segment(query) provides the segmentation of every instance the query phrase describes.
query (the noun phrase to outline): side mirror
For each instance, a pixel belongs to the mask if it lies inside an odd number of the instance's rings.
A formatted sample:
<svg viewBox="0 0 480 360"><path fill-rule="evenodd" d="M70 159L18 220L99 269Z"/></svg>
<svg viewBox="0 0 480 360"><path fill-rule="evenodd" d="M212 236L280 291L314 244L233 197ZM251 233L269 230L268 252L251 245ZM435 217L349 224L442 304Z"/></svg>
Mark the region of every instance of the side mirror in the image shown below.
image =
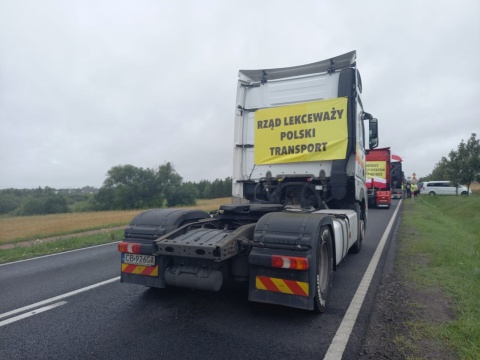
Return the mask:
<svg viewBox="0 0 480 360"><path fill-rule="evenodd" d="M369 148L372 149L377 148L379 143L378 132L378 122L376 118L372 118L370 119L369 120Z"/></svg>

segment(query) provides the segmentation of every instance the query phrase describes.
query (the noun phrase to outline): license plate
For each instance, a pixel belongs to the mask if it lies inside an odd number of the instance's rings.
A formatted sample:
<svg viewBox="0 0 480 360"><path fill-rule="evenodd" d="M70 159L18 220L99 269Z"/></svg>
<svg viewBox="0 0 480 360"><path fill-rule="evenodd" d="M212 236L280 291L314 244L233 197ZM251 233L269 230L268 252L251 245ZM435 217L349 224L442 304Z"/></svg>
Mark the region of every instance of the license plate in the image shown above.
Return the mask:
<svg viewBox="0 0 480 360"><path fill-rule="evenodd" d="M122 256L122 262L124 263L136 265L151 266L155 265L155 257L151 255L143 255L137 254L123 253Z"/></svg>

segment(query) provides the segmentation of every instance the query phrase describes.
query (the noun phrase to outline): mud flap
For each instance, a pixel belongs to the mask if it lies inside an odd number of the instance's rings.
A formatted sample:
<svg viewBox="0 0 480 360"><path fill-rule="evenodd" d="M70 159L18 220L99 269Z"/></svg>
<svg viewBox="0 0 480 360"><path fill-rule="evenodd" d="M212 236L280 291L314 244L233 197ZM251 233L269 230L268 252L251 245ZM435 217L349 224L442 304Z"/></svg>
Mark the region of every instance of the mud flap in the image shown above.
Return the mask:
<svg viewBox="0 0 480 360"><path fill-rule="evenodd" d="M332 218L325 214L285 212L268 213L260 219L256 225L254 233L254 246L249 255L249 301L281 305L308 310L314 310L314 303L316 279L316 249L322 225L332 225ZM307 270L299 270L273 267L271 255L307 258L309 266Z"/></svg>

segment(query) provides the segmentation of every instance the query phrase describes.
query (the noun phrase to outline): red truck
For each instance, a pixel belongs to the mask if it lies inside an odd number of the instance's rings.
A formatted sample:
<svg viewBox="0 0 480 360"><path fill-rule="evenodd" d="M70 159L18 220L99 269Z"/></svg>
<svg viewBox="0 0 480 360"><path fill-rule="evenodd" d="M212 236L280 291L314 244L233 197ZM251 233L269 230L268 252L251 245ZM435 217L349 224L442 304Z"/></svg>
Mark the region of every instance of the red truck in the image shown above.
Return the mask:
<svg viewBox="0 0 480 360"><path fill-rule="evenodd" d="M369 207L383 207L390 208L392 195L391 190L391 152L389 147L385 148L373 149L366 154L366 183L368 198Z"/></svg>

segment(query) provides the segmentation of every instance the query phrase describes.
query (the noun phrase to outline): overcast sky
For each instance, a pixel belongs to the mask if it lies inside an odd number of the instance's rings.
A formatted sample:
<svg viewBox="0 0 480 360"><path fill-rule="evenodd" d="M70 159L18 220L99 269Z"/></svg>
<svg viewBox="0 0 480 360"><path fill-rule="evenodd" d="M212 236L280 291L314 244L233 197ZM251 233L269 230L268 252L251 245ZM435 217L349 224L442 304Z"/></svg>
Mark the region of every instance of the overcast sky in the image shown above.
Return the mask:
<svg viewBox="0 0 480 360"><path fill-rule="evenodd" d="M380 147L389 146L403 157L406 177L416 172L418 177L429 175L438 161L474 133L480 136L480 0L438 1L303 1L249 1L71 0L0 0L0 189L48 187L58 188L101 187L110 167L127 164L152 169L170 161L186 182L232 177L233 127L238 70L282 67L307 64L355 50L363 84L363 102L366 110L379 119Z"/></svg>

